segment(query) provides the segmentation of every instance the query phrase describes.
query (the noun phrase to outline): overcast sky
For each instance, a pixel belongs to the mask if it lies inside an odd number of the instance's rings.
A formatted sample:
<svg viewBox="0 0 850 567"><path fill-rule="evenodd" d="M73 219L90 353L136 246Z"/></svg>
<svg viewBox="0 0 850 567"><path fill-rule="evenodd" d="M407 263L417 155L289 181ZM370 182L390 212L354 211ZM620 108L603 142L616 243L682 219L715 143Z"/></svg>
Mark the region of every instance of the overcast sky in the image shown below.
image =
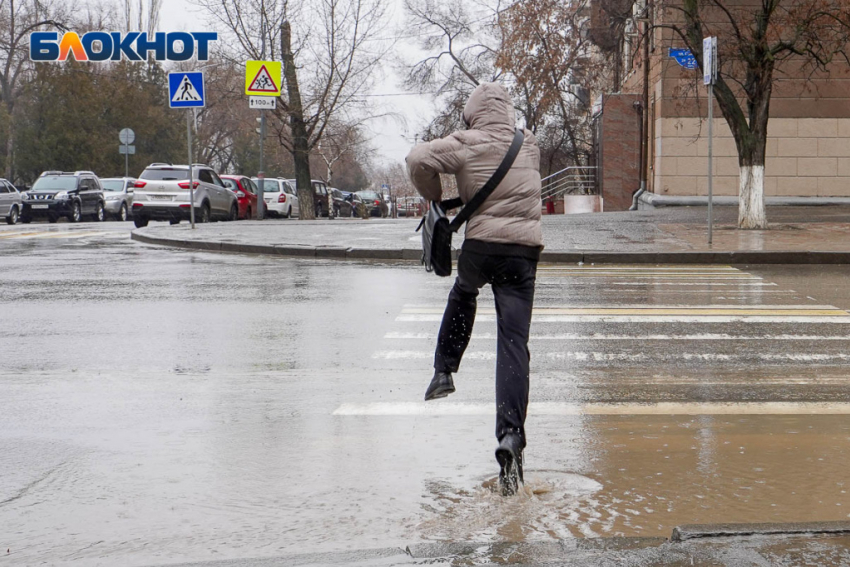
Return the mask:
<svg viewBox="0 0 850 567"><path fill-rule="evenodd" d="M374 120L370 124L372 143L377 152L376 159L381 162L402 162L412 146L415 133L423 128L434 113L434 105L430 97L413 95L404 92L397 80L389 71L384 71L390 74L380 80L372 95L376 111L381 114L396 113L402 117L404 124L392 119ZM184 30L189 31L198 31L198 23L206 20L206 16L187 0L164 0L162 8L160 27L162 31ZM400 11L396 11L396 19L400 18ZM398 0L390 0L399 5ZM202 30L206 31L223 31L221 30Z"/></svg>

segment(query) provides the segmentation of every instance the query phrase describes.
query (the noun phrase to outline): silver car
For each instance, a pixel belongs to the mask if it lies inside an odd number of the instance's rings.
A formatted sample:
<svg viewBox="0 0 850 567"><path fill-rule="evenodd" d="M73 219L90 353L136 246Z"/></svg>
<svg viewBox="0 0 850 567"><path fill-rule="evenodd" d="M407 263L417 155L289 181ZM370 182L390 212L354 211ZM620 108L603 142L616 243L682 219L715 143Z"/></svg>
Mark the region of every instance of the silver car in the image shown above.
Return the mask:
<svg viewBox="0 0 850 567"><path fill-rule="evenodd" d="M238 207L236 195L226 187L216 172L208 166L201 164L192 164L192 171L194 194L194 203L190 204L189 166L185 165L175 165L163 163L154 163L147 167L137 180L134 189L133 216L135 227L145 227L150 220L167 220L173 225L190 218L190 211L194 208L196 222L205 223L215 219L234 220L238 219Z"/></svg>
<svg viewBox="0 0 850 567"><path fill-rule="evenodd" d="M132 210L134 194L134 190L136 179L125 177L118 177L116 178L102 178L101 183L103 190L105 204L104 209L106 214L112 218L119 221L127 221Z"/></svg>
<svg viewBox="0 0 850 567"><path fill-rule="evenodd" d="M0 217L5 218L6 222L11 225L16 224L19 218L22 206L22 199L20 194L16 188L10 183L4 179L0 179Z"/></svg>

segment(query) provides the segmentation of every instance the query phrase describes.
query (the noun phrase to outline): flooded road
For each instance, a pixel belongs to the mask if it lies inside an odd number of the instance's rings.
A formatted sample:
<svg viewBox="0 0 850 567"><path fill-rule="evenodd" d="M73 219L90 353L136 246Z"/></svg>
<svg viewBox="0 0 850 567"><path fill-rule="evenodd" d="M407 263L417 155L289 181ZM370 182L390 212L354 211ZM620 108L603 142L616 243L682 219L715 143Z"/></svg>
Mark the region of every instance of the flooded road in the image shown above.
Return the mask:
<svg viewBox="0 0 850 567"><path fill-rule="evenodd" d="M0 230L0 546L0 564L144 565L451 543L518 544L621 537L668 537L674 526L685 524L848 520L850 504L845 472L850 464L850 297L845 284L850 269L837 267L541 266L532 329L532 390L528 424L527 483L521 495L506 500L495 492L493 380L495 328L491 293L483 292L473 339L456 380L457 394L425 405L437 327L451 282L408 265L303 261L158 249L133 243L120 224L13 227Z"/></svg>

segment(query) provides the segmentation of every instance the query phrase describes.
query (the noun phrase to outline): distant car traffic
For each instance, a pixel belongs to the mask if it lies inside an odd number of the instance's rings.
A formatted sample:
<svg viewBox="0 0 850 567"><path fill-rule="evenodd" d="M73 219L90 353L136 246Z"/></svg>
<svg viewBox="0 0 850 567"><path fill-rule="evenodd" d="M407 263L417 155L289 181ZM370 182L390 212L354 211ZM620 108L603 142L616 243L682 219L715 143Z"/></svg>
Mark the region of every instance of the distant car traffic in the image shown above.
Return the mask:
<svg viewBox="0 0 850 567"><path fill-rule="evenodd" d="M22 204L22 199L21 195L15 187L5 179L0 179L0 214L8 224L13 225L17 223L20 215Z"/></svg>
<svg viewBox="0 0 850 567"><path fill-rule="evenodd" d="M357 192L363 201L369 216L380 217L387 217L389 209L382 196L377 192L369 190L365 190Z"/></svg>
<svg viewBox="0 0 850 567"><path fill-rule="evenodd" d="M31 189L22 195L22 206L20 218L23 223L29 223L35 218L47 218L49 222L56 223L60 217L67 217L70 222L79 222L87 217L94 221L104 221L104 197L100 183L96 175L90 171L67 172L47 171L38 178Z"/></svg>
<svg viewBox="0 0 850 567"><path fill-rule="evenodd" d="M263 196L265 203L267 213L269 217L281 217L286 218L300 216L300 202L295 191L295 185L288 180L277 178L266 178L264 181L264 187ZM259 178L251 178L254 184L259 187Z"/></svg>
<svg viewBox="0 0 850 567"><path fill-rule="evenodd" d="M216 219L235 220L238 216L238 207L236 195L225 187L224 183L215 171L208 166L201 164L192 164L194 195L194 204L190 202L189 166L155 163L147 167L136 182L133 207L133 219L136 227L144 227L152 220L166 220L173 224L190 219L190 210L194 208L196 223L206 223Z"/></svg>
<svg viewBox="0 0 850 567"><path fill-rule="evenodd" d="M251 180L245 176L231 175L220 176L226 187L236 194L238 209L238 219L253 219L257 209L257 196L258 190Z"/></svg>
<svg viewBox="0 0 850 567"><path fill-rule="evenodd" d="M105 208L105 213L116 220L121 221L126 221L131 213L136 179L124 177L101 179L101 184L104 192Z"/></svg>

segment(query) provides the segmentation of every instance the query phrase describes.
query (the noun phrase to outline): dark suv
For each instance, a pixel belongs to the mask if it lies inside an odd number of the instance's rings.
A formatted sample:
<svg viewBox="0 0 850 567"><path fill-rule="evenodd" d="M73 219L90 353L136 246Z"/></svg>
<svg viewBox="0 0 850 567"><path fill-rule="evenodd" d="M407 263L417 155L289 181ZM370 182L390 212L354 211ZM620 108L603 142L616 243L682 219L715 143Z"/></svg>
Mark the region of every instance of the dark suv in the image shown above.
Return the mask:
<svg viewBox="0 0 850 567"><path fill-rule="evenodd" d="M22 195L21 222L28 223L35 218L47 218L52 224L62 217L67 217L70 222L78 222L87 217L94 221L102 221L104 217L104 197L100 181L94 173L89 171L66 172L46 171L38 178L30 190Z"/></svg>

